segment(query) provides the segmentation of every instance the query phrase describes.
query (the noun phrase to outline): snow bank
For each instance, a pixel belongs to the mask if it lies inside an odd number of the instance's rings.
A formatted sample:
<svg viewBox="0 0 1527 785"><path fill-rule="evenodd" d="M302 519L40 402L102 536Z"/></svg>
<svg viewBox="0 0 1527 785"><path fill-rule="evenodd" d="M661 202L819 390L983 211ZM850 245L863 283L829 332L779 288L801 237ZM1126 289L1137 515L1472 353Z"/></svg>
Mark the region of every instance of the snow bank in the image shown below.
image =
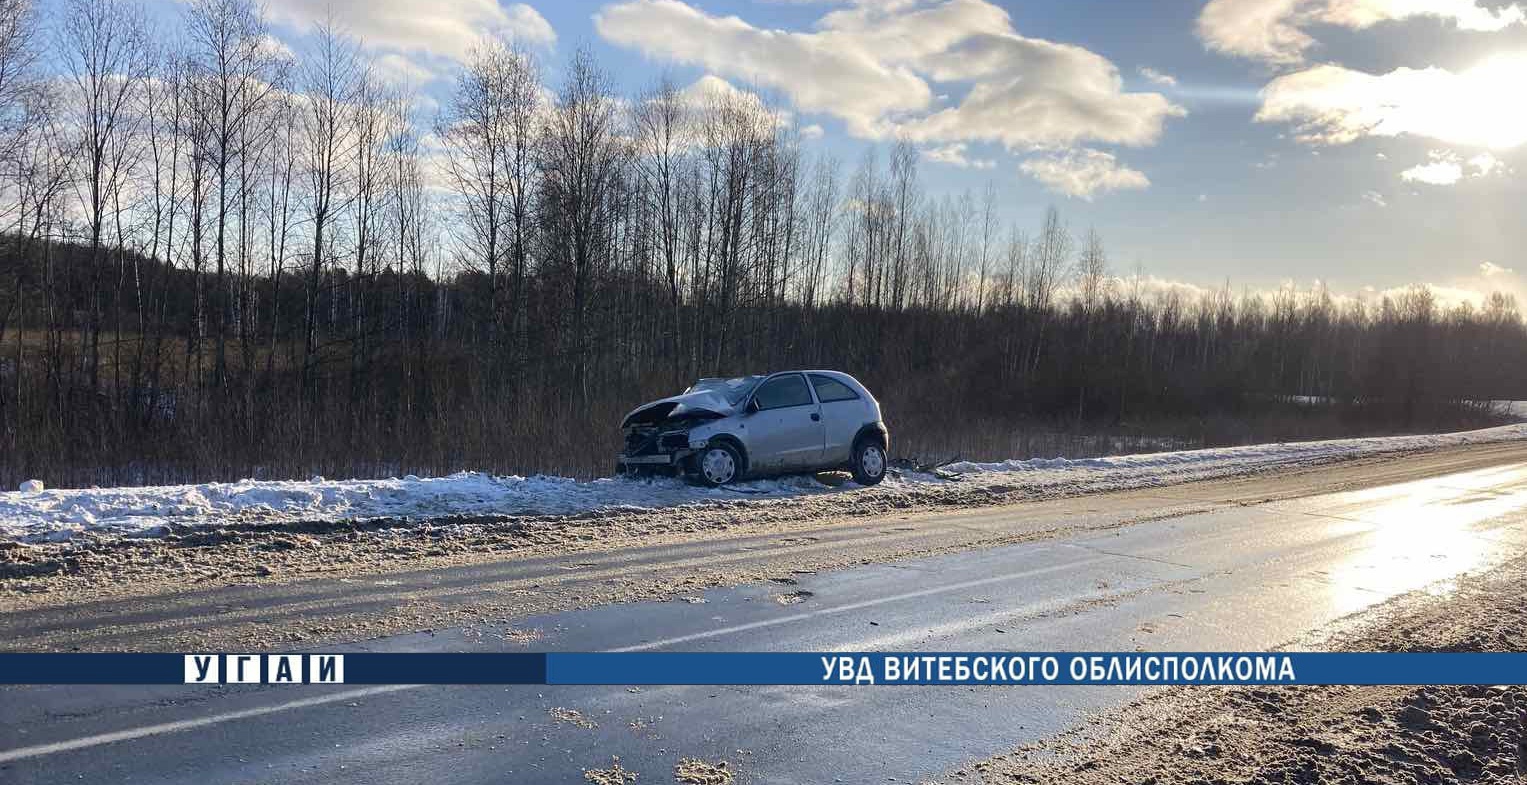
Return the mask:
<svg viewBox="0 0 1527 785"><path fill-rule="evenodd" d="M1513 400L1506 401L1495 401L1491 403L1505 416L1513 419L1527 421L1527 401Z"/></svg>
<svg viewBox="0 0 1527 785"><path fill-rule="evenodd" d="M77 490L61 489L0 493L0 538L58 542L86 530L141 537L164 534L167 526L215 526L232 522L334 521L385 518L429 519L455 515L560 515L759 501L825 494L908 493L950 481L918 473L890 479L877 488L863 489L852 483L833 489L804 476L741 483L721 489L697 488L678 480L605 479L585 481L543 476L521 477L464 472L444 477L371 480L247 481L190 485ZM1018 486L1043 490L1067 486L1088 490L1122 489L1175 483L1341 458L1459 445L1527 439L1527 423L1454 434L1333 440L1081 459L1031 459L988 463L960 462L944 468L963 475L959 487Z"/></svg>
<svg viewBox="0 0 1527 785"><path fill-rule="evenodd" d="M56 489L32 493L0 493L0 539L61 541L85 530L141 536L163 535L166 525L214 526L231 522L329 521L386 518L428 519L456 515L563 515L587 512L633 510L801 494L816 489L829 490L808 476L742 483L716 490L693 487L674 478L645 481L611 478L587 481L545 476L496 476L475 472L462 472L443 477L337 481L316 477L306 481L264 481L78 490Z"/></svg>
<svg viewBox="0 0 1527 785"><path fill-rule="evenodd" d="M958 462L943 468L958 474L1048 470L1074 470L1156 471L1166 480L1183 469L1197 474L1200 469L1217 465L1249 470L1258 468L1404 451L1527 439L1527 425L1510 425L1479 430L1446 434L1342 439L1322 441L1280 443L1094 458L1013 460L986 463Z"/></svg>

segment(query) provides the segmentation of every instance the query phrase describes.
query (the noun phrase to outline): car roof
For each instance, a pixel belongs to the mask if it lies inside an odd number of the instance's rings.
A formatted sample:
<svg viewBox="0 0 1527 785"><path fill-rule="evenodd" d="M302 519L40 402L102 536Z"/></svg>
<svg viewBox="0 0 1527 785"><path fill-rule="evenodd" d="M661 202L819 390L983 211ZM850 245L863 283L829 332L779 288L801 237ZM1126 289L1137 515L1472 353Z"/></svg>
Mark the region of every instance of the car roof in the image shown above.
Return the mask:
<svg viewBox="0 0 1527 785"><path fill-rule="evenodd" d="M779 371L769 374L770 377L788 373L815 374L823 375L835 378L841 381L847 382L856 387L867 390L861 382L851 375L845 372L827 369L793 369Z"/></svg>
<svg viewBox="0 0 1527 785"><path fill-rule="evenodd" d="M863 384L850 374L842 371L827 369L785 369L761 374L749 374L737 376L702 377L696 382L721 381L740 378L756 378L767 379L782 375L794 373L799 374L817 374L837 378L867 391Z"/></svg>

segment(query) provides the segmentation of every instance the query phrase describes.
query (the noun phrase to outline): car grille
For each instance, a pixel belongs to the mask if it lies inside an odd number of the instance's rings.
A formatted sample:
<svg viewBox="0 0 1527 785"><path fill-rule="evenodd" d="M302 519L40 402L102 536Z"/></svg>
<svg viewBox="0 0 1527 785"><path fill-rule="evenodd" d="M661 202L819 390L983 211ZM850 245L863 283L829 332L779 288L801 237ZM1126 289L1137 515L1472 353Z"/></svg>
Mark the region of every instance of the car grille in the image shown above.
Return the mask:
<svg viewBox="0 0 1527 785"><path fill-rule="evenodd" d="M650 431L632 431L627 433L625 441L625 454L633 456L654 452L656 440Z"/></svg>

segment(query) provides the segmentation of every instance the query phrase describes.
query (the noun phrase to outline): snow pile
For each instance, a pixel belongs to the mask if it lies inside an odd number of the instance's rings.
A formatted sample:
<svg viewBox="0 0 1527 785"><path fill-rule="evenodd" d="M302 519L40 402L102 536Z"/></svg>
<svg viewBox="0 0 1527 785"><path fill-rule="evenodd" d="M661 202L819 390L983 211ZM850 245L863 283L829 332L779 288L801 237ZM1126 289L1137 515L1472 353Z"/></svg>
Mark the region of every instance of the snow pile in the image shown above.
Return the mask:
<svg viewBox="0 0 1527 785"><path fill-rule="evenodd" d="M716 490L693 487L676 479L644 481L611 478L587 481L545 476L497 476L476 472L462 472L443 477L337 481L316 477L306 481L241 481L233 483L0 493L0 539L66 540L74 533L89 530L144 536L163 535L165 525L210 526L235 522L328 521L386 518L428 519L449 516L502 515L563 515L600 511L635 510L773 496L788 496L825 488L808 476L742 483Z"/></svg>
<svg viewBox="0 0 1527 785"><path fill-rule="evenodd" d="M1527 425L1510 425L1460 433L1342 439L1322 441L1281 443L1093 458L1012 460L986 463L956 462L942 468L955 473L1020 472L1042 470L1106 470L1131 472L1156 471L1168 482L1185 472L1199 478L1205 468L1224 465L1237 470L1251 470L1281 465L1416 450L1527 439Z"/></svg>
<svg viewBox="0 0 1527 785"><path fill-rule="evenodd" d="M851 483L831 489L809 477L789 477L740 483L720 489L697 488L675 479L637 480L611 478L589 481L543 476L495 476L471 471L443 477L372 480L247 481L190 485L80 490L56 489L0 493L0 539L63 541L84 530L139 536L163 535L167 526L216 526L229 523L361 520L381 518L426 519L453 516L562 515L762 501L827 494L912 493L951 481L917 473L891 479L870 490ZM1168 484L1328 460L1459 445L1527 439L1527 423L1453 434L1332 440L1080 459L1032 459L987 463L959 462L943 468L964 477L956 482L960 488L1112 490Z"/></svg>
<svg viewBox="0 0 1527 785"><path fill-rule="evenodd" d="M1501 415L1517 420L1522 420L1527 421L1527 401L1513 400L1507 400L1505 401L1493 401L1492 404Z"/></svg>

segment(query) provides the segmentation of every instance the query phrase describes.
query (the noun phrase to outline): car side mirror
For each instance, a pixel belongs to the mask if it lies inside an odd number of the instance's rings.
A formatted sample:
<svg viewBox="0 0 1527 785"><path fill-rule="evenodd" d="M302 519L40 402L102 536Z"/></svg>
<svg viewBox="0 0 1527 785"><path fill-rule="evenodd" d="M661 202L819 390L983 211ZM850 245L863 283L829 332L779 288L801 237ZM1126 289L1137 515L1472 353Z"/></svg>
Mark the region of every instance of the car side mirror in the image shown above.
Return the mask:
<svg viewBox="0 0 1527 785"><path fill-rule="evenodd" d="M761 408L756 398L750 398L745 407L745 413L750 415L759 412Z"/></svg>

